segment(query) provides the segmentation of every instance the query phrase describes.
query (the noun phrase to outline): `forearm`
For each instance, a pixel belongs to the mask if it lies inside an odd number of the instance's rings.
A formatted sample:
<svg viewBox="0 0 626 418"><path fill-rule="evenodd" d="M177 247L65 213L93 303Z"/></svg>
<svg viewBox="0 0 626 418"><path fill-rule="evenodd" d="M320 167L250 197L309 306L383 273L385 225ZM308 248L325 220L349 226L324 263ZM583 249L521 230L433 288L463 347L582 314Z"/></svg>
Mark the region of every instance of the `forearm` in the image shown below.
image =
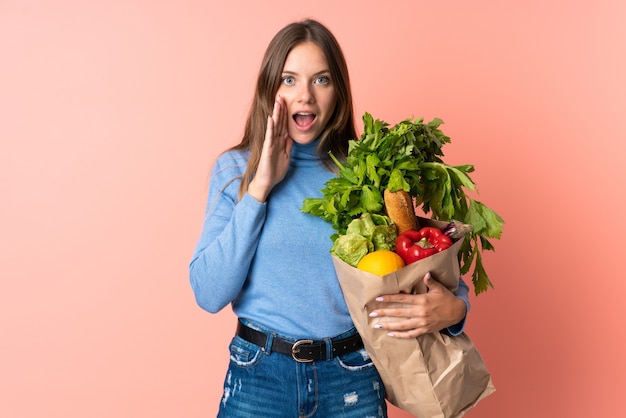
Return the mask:
<svg viewBox="0 0 626 418"><path fill-rule="evenodd" d="M189 268L191 286L194 292L197 303L204 309L213 313L218 312L236 298L246 279L252 258L255 252L265 215L265 205L258 202L249 195L245 195L243 199L233 207L231 216L227 217L223 215L207 214L201 236Z"/></svg>

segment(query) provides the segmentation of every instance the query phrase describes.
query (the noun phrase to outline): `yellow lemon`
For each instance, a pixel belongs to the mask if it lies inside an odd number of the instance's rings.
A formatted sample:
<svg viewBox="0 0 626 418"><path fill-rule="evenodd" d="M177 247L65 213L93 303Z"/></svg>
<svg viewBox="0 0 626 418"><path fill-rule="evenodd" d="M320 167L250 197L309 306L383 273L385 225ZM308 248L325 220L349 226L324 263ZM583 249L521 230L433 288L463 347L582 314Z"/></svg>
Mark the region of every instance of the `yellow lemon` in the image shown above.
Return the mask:
<svg viewBox="0 0 626 418"><path fill-rule="evenodd" d="M377 250L367 254L361 259L357 265L358 269L382 276L398 270L405 266L405 263L401 257L395 252L387 250Z"/></svg>

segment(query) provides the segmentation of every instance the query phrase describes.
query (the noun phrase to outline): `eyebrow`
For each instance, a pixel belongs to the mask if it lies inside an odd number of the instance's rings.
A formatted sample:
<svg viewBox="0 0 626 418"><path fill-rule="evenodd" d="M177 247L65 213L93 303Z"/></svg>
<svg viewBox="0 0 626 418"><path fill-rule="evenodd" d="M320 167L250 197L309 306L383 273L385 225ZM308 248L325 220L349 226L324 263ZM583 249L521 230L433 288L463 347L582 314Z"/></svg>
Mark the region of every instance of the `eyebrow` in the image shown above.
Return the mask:
<svg viewBox="0 0 626 418"><path fill-rule="evenodd" d="M325 69L323 70L322 70L313 74L313 77L318 76L324 74L330 74L330 70L329 69ZM293 71L283 71L282 74L293 75L298 75L298 73Z"/></svg>

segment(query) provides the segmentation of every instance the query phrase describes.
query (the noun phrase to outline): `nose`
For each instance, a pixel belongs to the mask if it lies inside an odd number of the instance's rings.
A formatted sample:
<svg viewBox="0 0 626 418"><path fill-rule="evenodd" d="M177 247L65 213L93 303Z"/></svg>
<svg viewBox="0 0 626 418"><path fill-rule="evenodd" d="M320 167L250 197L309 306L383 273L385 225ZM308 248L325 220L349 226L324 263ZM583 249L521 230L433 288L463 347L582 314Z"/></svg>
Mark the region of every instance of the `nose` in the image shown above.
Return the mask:
<svg viewBox="0 0 626 418"><path fill-rule="evenodd" d="M300 88L298 92L298 101L302 103L314 103L315 101L313 89L312 85L308 83L304 83Z"/></svg>

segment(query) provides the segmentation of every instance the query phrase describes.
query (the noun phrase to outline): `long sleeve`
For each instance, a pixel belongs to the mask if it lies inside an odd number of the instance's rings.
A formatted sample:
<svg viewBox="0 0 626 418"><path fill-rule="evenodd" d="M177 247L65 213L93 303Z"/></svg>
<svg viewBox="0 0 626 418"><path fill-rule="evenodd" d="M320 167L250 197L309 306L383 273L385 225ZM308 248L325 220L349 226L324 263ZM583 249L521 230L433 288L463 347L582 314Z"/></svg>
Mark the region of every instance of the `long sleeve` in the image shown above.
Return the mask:
<svg viewBox="0 0 626 418"><path fill-rule="evenodd" d="M240 182L239 177L245 170L247 161L241 153L228 153L219 157L211 173L207 206L202 231L190 265L190 282L199 306L212 313L218 312L235 299L240 292L247 277L251 261L256 250L266 213L266 205L257 201L247 194L238 202L237 195Z"/></svg>
<svg viewBox="0 0 626 418"><path fill-rule="evenodd" d="M452 336L460 335L464 330L468 314L470 310L469 293L469 288L462 278L459 281L459 285L456 291L455 290L455 295L462 300L463 300L466 305L466 315L459 323L447 328L447 330Z"/></svg>

